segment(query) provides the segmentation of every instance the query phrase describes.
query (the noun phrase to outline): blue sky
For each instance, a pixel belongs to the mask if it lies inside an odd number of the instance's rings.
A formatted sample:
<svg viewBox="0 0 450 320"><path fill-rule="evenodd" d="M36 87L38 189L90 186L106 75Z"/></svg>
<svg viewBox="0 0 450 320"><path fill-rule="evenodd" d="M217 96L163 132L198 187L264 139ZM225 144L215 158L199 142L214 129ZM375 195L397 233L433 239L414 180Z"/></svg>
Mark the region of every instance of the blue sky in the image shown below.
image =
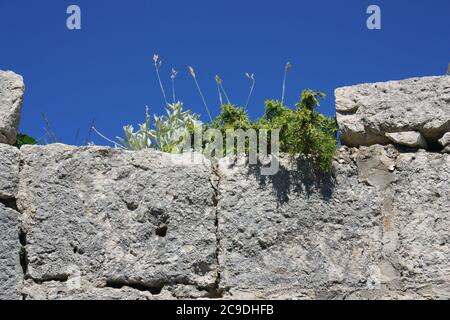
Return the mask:
<svg viewBox="0 0 450 320"><path fill-rule="evenodd" d="M248 109L252 118L262 115L265 99L280 99L284 64L289 60L294 66L288 77L286 103L293 106L302 89L309 88L324 91L328 96L320 110L327 115L335 115L333 90L339 86L420 76L444 74L450 61L450 0L391 0L387 1L343 0L213 1L209 0L171 1L117 0L113 1L99 0L50 0L32 1L0 0L0 69L14 71L24 76L27 85L20 130L38 138L45 134L40 113L46 113L54 132L62 142L74 145L76 132L80 128L78 144L84 143L91 123L95 118L95 126L110 138L122 134L122 125L144 122L144 105L149 105L152 112L161 113L164 106L152 64L152 55L158 52L164 62L161 71L168 91L170 83L169 73L172 66L180 72L176 83L178 98L195 112L202 114L202 120L208 120L201 101L187 72L187 65L193 65L213 115L217 115L219 111L214 75L219 73L233 104L245 104L250 82L243 76L246 71L256 73L256 89ZM82 13L82 31L69 31L66 27L66 9L71 4L79 5ZM366 8L372 4L379 5L382 11L382 30L368 30L366 26ZM93 134L90 140L98 144L108 144Z"/></svg>

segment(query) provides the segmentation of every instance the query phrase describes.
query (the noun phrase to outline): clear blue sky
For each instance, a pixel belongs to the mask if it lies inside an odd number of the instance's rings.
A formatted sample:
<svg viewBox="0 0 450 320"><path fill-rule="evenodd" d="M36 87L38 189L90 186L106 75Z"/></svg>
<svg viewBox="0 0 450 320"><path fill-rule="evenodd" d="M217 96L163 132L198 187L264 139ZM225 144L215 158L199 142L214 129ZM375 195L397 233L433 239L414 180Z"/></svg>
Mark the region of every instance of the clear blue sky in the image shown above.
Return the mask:
<svg viewBox="0 0 450 320"><path fill-rule="evenodd" d="M264 99L280 99L283 70L286 61L294 64L287 83L287 104L293 105L302 89L309 88L324 91L328 96L320 111L328 115L334 115L334 89L339 86L420 76L444 74L450 61L450 0L444 0L341 0L281 0L275 1L213 0L191 1L97 0L50 0L32 1L0 0L0 69L14 71L24 76L26 87L21 130L36 137L44 136L41 112L46 114L56 135L65 143L74 144L76 129L81 128L79 143L83 143L93 118L97 127L110 137L122 135L122 125L134 124L144 121L144 106L149 105L152 112L161 113L164 107L152 65L152 53L159 53L163 61L162 75L169 90L169 73L172 66L180 71L177 82L178 96L189 108L207 118L193 83L186 70L187 64L195 67L201 85L214 115L219 112L214 76L219 73L233 103L242 105L246 99L249 82L244 76L244 72L254 72L256 76L256 90L248 110L252 118L262 115ZM82 31L69 31L66 27L66 8L71 4L80 5L82 12ZM371 31L366 28L366 9L371 4L380 5L382 12L382 31ZM91 140L99 144L106 143L94 135Z"/></svg>

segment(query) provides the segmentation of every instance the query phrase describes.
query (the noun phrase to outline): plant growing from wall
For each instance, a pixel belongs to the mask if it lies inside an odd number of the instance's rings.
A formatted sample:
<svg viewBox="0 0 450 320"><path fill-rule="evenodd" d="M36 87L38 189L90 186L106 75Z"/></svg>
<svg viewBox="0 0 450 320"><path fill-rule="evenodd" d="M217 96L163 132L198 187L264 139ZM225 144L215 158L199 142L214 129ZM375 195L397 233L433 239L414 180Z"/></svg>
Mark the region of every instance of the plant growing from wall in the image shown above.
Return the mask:
<svg viewBox="0 0 450 320"><path fill-rule="evenodd" d="M302 92L299 102L296 105L296 109L289 108L276 101L267 101L265 114L258 124L258 128L272 129L276 128L280 129L280 151L295 155L310 156L319 166L322 170L327 171L331 168L332 160L336 152L338 126L335 118L326 117L315 110L320 106L319 100L324 98L326 94L316 91L310 90L306 90Z"/></svg>
<svg viewBox="0 0 450 320"><path fill-rule="evenodd" d="M180 152L185 143L187 137L195 126L201 125L198 116L194 114L189 110L183 112L183 106L181 102L168 104L166 111L167 115L159 116L154 115L154 129L151 128L151 117L148 112L148 107L146 110L146 119L145 123L139 125L139 129L135 133L133 126L129 125L124 127L125 138L118 137L122 147L129 150L139 150L151 148L171 153Z"/></svg>
<svg viewBox="0 0 450 320"><path fill-rule="evenodd" d="M37 141L32 137L25 134L19 133L18 132L16 139L15 147L20 148L24 145L36 145L37 143Z"/></svg>
<svg viewBox="0 0 450 320"><path fill-rule="evenodd" d="M281 102L272 100L266 101L265 113L261 118L255 121L250 121L247 113L244 108L226 104L222 106L221 113L217 118L209 127L221 130L223 136L225 136L227 129L255 129L257 132L262 129L269 131L275 129L280 129L280 151L294 156L299 155L307 156L317 163L321 170L326 171L330 171L332 160L336 152L338 126L335 118L326 117L315 110L320 106L319 100L324 98L325 94L317 91L309 90L302 91L302 93L295 109L284 106Z"/></svg>
<svg viewBox="0 0 450 320"><path fill-rule="evenodd" d="M120 143L114 142L99 134L117 147L132 150L139 150L151 148L167 152L181 152L189 135L192 137L195 128L202 126L203 132L210 128L221 130L225 147L227 129L235 130L240 129L244 130L253 129L258 131L263 129L269 131L276 129L280 131L280 151L294 156L299 155L307 157L316 163L321 170L330 171L332 160L336 152L338 127L335 118L327 117L317 111L321 100L325 98L325 94L321 92L312 90L304 90L294 109L284 105L287 75L293 66L288 62L285 67L283 80L281 101L268 100L265 104L265 110L262 117L254 121L250 120L246 109L248 105L255 86L255 75L246 73L246 77L251 81L250 91L244 108L232 105L223 85L223 81L218 74L215 78L221 107L221 111L217 118L213 119L193 68L189 65L188 70L194 82L197 90L210 120L209 124L202 125L198 117L189 110L184 110L181 102L168 103L160 75L161 60L155 54L153 59L158 80L166 106L166 115L160 116L154 115L153 120L146 109L146 122L141 124L136 132L131 124L124 127L125 138L118 138ZM177 72L172 68L172 95L175 102L175 82ZM208 145L203 143L205 149Z"/></svg>

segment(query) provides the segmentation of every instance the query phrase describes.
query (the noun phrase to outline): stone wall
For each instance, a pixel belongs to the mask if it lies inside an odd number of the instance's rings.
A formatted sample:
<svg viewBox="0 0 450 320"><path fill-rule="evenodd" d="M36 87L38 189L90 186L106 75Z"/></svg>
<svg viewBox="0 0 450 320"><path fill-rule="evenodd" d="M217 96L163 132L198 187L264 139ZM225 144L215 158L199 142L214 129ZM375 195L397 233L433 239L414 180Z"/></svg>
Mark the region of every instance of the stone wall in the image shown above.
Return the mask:
<svg viewBox="0 0 450 320"><path fill-rule="evenodd" d="M343 131L343 140L349 144L340 148L330 175L320 172L306 160L280 156L280 170L275 176L261 176L261 165L247 165L239 159L224 159L215 165L197 154L198 162L187 161L188 154L175 157L155 151L127 152L104 147L73 147L64 145L26 146L20 150L7 145L0 145L0 299L173 299L177 298L278 299L450 299L450 154L441 152L444 146L425 149L380 141L373 145L363 146ZM443 131L431 138L412 124L401 129L424 134L428 145L432 139L446 140ZM429 97L440 102L441 112L434 112L437 117L446 117L450 106L439 99L443 92L435 90L440 97ZM448 78L434 78L439 88ZM340 89L346 92L361 92L357 87ZM427 122L448 123L450 117ZM382 109L394 108L390 101ZM346 120L341 118L340 126L346 126ZM362 99L352 94L350 99Z"/></svg>
<svg viewBox="0 0 450 320"><path fill-rule="evenodd" d="M16 300L21 298L20 289L23 278L23 273L20 262L20 254L21 250L20 237L20 214L17 209L16 204L16 199L18 188L20 153L18 149L8 145L0 144L0 300L11 299Z"/></svg>
<svg viewBox="0 0 450 320"><path fill-rule="evenodd" d="M24 91L24 83L22 77L10 71L4 72L0 70L0 143L7 144L14 144L16 140L17 129L19 125Z"/></svg>
<svg viewBox="0 0 450 320"><path fill-rule="evenodd" d="M367 146L375 144L389 144L393 142L409 146L426 148L438 150L443 147L437 142L446 133L450 131L450 75L440 77L432 77L414 78L401 81L393 81L382 83L366 84L335 89L337 118L339 125L343 144L350 146ZM403 132L403 137L398 135Z"/></svg>

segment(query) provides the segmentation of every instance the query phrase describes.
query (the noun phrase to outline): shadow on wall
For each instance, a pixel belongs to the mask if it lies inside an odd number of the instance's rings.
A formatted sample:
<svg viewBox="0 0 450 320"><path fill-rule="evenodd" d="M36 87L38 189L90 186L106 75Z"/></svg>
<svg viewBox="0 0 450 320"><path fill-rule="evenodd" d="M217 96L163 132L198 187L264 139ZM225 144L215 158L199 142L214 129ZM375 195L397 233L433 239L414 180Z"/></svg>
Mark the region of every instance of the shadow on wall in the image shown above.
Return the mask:
<svg viewBox="0 0 450 320"><path fill-rule="evenodd" d="M254 175L262 187L267 187L269 183L276 195L278 207L279 206L289 202L289 193L304 193L308 199L311 195L319 193L323 200L329 201L333 194L335 186L335 173L333 168L330 172L324 172L318 168L316 164L312 161L307 159L301 158L290 157L287 166L281 163L278 171L275 175L269 176L265 176L261 174L261 163L254 165L249 165L248 175Z"/></svg>

